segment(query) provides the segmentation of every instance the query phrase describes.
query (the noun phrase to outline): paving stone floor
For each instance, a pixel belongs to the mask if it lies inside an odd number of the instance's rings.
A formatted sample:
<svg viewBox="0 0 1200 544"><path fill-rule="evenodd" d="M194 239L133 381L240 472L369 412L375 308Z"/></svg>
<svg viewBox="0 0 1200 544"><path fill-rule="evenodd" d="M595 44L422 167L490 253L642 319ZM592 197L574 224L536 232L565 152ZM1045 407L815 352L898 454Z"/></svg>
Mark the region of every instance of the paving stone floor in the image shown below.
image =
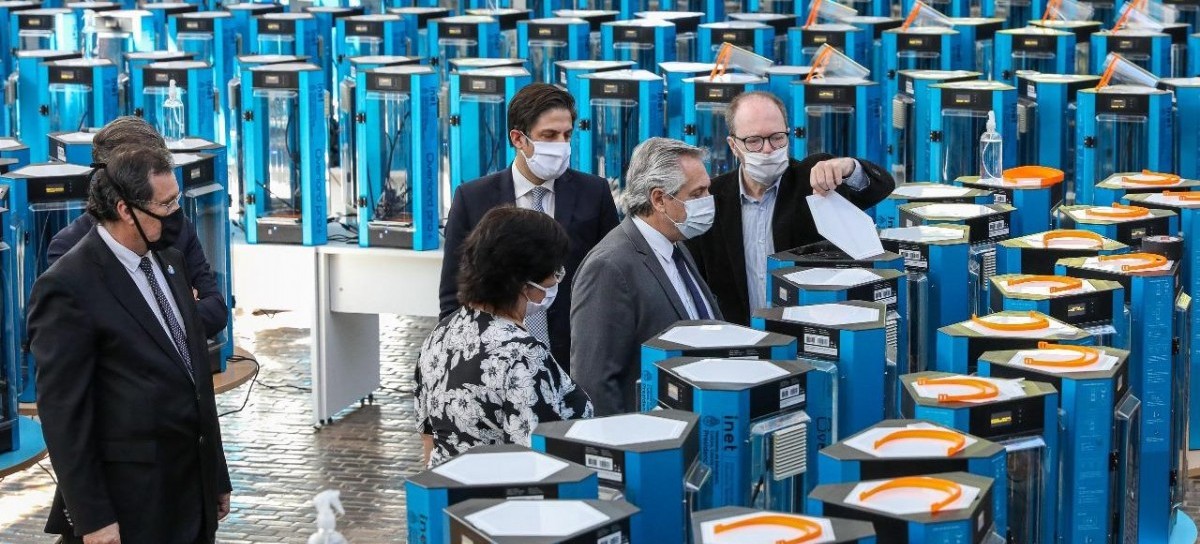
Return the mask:
<svg viewBox="0 0 1200 544"><path fill-rule="evenodd" d="M354 544L405 542L403 481L418 470L420 445L412 430L412 370L422 340L434 323L432 319L389 316L381 317L383 389L375 394L375 404L340 413L334 424L317 431L309 423L308 363L309 338L305 316L287 313L270 316L238 316L238 344L256 355L263 369L243 411L222 417L223 433L234 487L233 510L217 534L220 543L304 543L312 530L315 514L309 501L320 489L339 488L346 515L339 520L339 530ZM41 530L54 488L48 472L34 468L0 481L0 544L53 543ZM219 397L219 412L235 410L244 402L247 385ZM1200 480L1191 481L1188 510L1195 520L1200 509Z"/></svg>

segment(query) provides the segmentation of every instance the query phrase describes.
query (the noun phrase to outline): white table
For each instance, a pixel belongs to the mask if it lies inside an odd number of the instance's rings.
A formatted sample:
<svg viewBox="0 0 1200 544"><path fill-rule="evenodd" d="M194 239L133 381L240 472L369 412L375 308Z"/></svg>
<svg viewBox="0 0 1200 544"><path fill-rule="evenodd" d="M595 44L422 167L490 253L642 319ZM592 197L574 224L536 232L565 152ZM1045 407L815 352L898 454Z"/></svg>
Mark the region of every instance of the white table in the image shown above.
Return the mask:
<svg viewBox="0 0 1200 544"><path fill-rule="evenodd" d="M232 247L233 293L238 307L244 310L259 309L300 311L312 316L311 329L312 418L315 425L330 423L334 414L371 396L380 385L379 314L436 316L439 310L437 293L443 252L360 247L341 243L315 247L261 244L253 245L239 241L240 233L235 233Z"/></svg>

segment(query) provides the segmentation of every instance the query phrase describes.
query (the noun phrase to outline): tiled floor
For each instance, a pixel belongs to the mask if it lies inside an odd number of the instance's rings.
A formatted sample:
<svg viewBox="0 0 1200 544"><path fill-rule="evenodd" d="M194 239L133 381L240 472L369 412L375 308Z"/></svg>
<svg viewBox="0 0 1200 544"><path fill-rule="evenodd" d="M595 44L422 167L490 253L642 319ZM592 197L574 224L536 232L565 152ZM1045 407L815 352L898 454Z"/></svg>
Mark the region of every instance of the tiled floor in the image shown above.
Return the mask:
<svg viewBox="0 0 1200 544"><path fill-rule="evenodd" d="M383 390L375 394L375 404L340 414L335 423L317 432L308 422L308 336L303 315L281 314L274 316L239 316L238 343L256 355L263 368L244 411L221 418L234 487L233 510L218 534L221 543L303 543L311 533L315 516L309 499L324 488L339 488L346 515L339 520L339 530L354 544L405 542L403 481L418 469L419 443L412 431L412 369L420 344L433 323L431 319L388 317L382 319ZM0 544L48 543L54 540L40 531L54 488L48 473L35 468L0 481ZM237 410L245 398L247 385L220 397L219 411ZM1191 481L1188 512L1195 518L1200 504L1200 480Z"/></svg>

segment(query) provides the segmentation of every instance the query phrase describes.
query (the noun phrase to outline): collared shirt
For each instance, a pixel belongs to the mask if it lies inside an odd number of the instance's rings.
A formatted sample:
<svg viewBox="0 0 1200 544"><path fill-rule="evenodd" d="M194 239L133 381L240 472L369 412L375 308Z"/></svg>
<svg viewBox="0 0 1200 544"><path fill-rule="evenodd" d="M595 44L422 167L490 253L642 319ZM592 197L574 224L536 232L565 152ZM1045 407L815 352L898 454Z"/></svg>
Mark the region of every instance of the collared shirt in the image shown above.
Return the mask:
<svg viewBox="0 0 1200 544"><path fill-rule="evenodd" d="M125 269L163 329L168 339L173 339L169 328L163 316L146 275L140 268L141 256L116 241L103 225L96 226L99 235ZM148 251L153 273L159 286L165 295L174 317L182 328L184 322L169 285L158 262Z"/></svg>
<svg viewBox="0 0 1200 544"><path fill-rule="evenodd" d="M513 174L515 202L516 206L523 209L534 210L534 199L531 193L536 185L523 175L514 163L510 168ZM555 180L549 180L540 185L549 191L544 195L542 200L544 212L552 217L555 215Z"/></svg>
<svg viewBox="0 0 1200 544"><path fill-rule="evenodd" d="M752 313L756 310L767 307L766 279L767 269L767 257L775 252L772 226L779 185L778 180L765 191L760 199L754 199L746 193L742 172L739 168L739 181L738 185L742 210L742 220L744 253L746 269L749 307ZM862 170L861 164L855 161L855 170L843 183L857 192L866 188L869 182Z"/></svg>
<svg viewBox="0 0 1200 544"><path fill-rule="evenodd" d="M684 305L690 319L694 320L699 318L696 308L696 303L690 295L687 288L674 263L672 256L676 246L662 234L640 218L634 217L633 222L650 246L671 283ZM708 311L709 315L714 315L711 310L711 306L704 300L700 301ZM700 284L694 274L689 273L693 282L699 289Z"/></svg>

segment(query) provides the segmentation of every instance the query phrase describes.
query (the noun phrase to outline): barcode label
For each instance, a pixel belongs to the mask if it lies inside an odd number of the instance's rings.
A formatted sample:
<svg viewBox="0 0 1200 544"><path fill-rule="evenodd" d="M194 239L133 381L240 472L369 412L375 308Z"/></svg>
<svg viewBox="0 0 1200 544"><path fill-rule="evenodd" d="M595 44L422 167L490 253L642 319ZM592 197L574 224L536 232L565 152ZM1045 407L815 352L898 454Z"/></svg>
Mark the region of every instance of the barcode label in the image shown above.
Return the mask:
<svg viewBox="0 0 1200 544"><path fill-rule="evenodd" d="M600 538L597 542L597 544L623 544L623 533L619 531Z"/></svg>
<svg viewBox="0 0 1200 544"><path fill-rule="evenodd" d="M883 301L887 299L892 299L895 295L892 288L889 286L879 286L874 291L874 301L878 302Z"/></svg>
<svg viewBox="0 0 1200 544"><path fill-rule="evenodd" d="M988 227L989 237L995 237L1009 234L1009 227L1007 221L1003 220L997 220L988 222Z"/></svg>
<svg viewBox="0 0 1200 544"><path fill-rule="evenodd" d="M779 296L780 300L786 303L788 300L788 293L786 288L780 286L779 291Z"/></svg>
<svg viewBox="0 0 1200 544"><path fill-rule="evenodd" d="M589 468L608 471L611 471L615 468L612 459L591 454L585 454L585 465Z"/></svg>
<svg viewBox="0 0 1200 544"><path fill-rule="evenodd" d="M836 356L837 352L836 348L832 347L832 341L830 337L824 335L804 333L804 352L821 354L831 356Z"/></svg>
<svg viewBox="0 0 1200 544"><path fill-rule="evenodd" d="M804 393L799 384L795 384L780 389L780 408L782 409L791 407L805 401L805 397Z"/></svg>
<svg viewBox="0 0 1200 544"><path fill-rule="evenodd" d="M912 81L908 79L905 83L905 92L910 95L914 94L914 86Z"/></svg>
<svg viewBox="0 0 1200 544"><path fill-rule="evenodd" d="M517 496L507 497L507 500L543 500L545 497L539 494L540 495L531 495Z"/></svg>
<svg viewBox="0 0 1200 544"><path fill-rule="evenodd" d="M905 249L899 249L899 253L904 259L905 266L915 268L926 269L928 265L922 254L919 250Z"/></svg>
<svg viewBox="0 0 1200 544"><path fill-rule="evenodd" d="M1027 93L1028 98L1035 99L1037 98L1037 91L1035 85L1031 84L1027 86L1027 90L1026 95Z"/></svg>
<svg viewBox="0 0 1200 544"><path fill-rule="evenodd" d="M993 202L997 204L1008 204L1008 195L1002 192L996 192L994 196Z"/></svg>

